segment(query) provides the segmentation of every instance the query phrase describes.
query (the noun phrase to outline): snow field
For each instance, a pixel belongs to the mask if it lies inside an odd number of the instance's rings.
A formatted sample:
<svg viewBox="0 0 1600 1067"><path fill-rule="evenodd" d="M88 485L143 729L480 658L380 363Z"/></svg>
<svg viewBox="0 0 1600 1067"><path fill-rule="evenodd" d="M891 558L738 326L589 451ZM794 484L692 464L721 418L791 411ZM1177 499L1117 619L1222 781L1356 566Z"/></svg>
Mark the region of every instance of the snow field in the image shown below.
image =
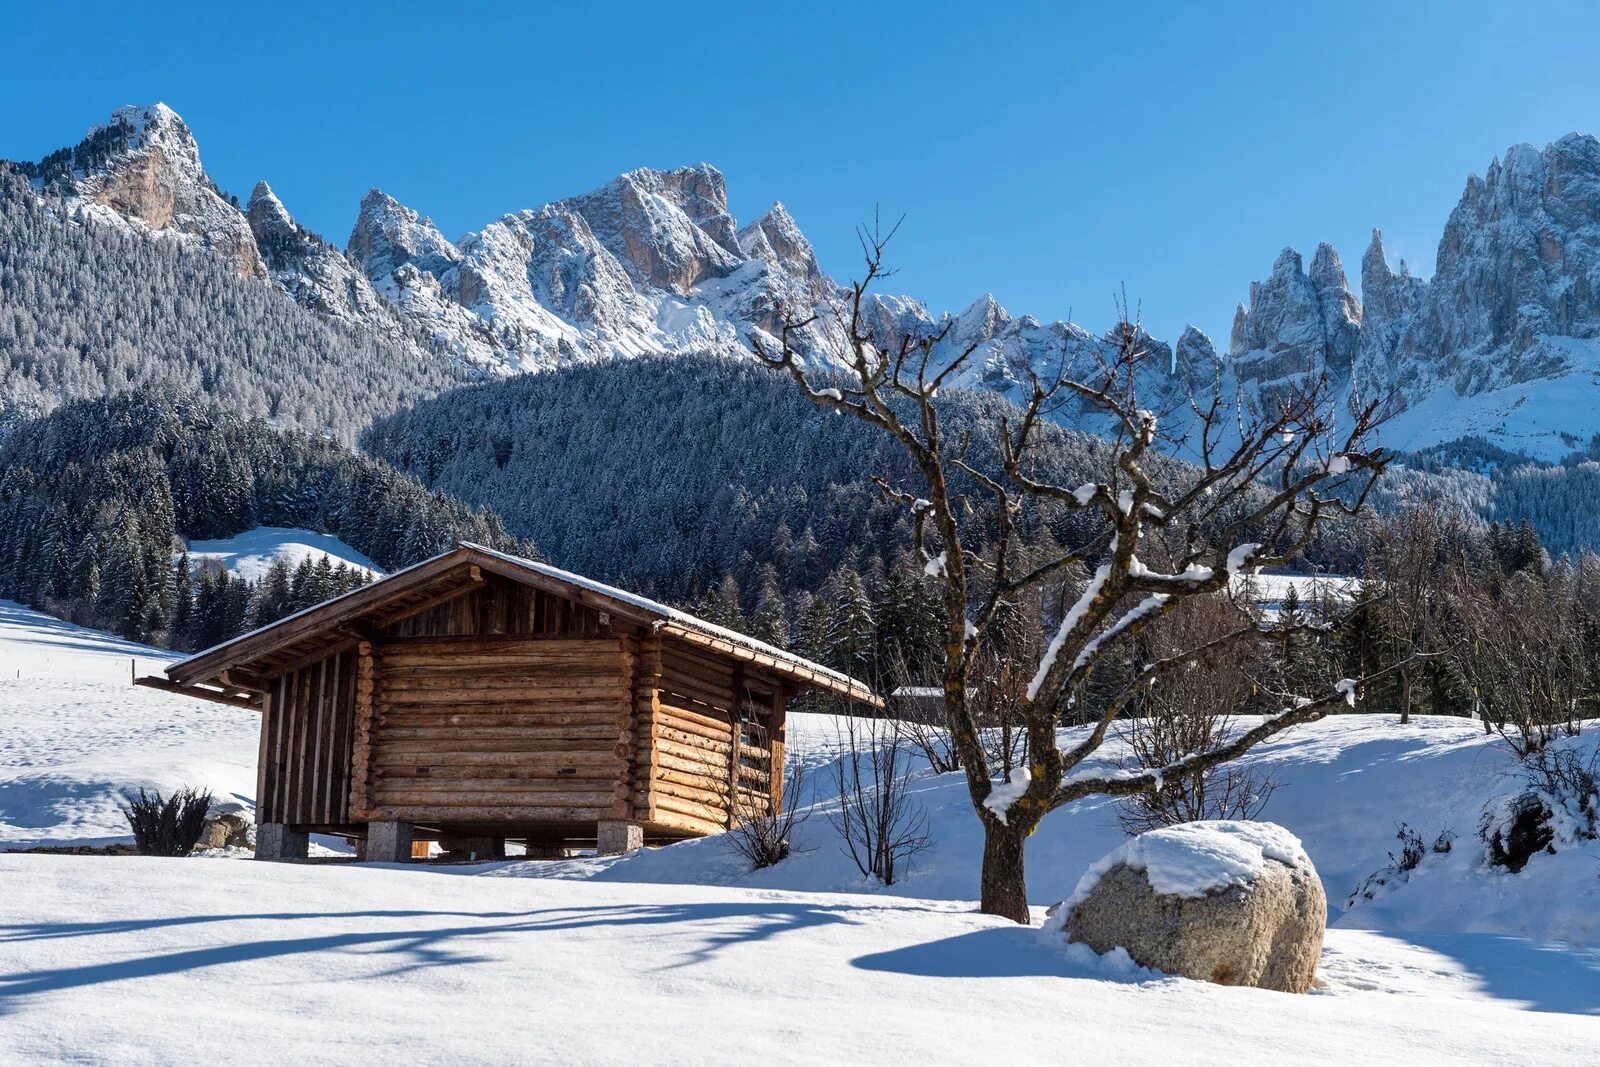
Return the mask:
<svg viewBox="0 0 1600 1067"><path fill-rule="evenodd" d="M843 741L834 719L802 713L791 718L790 754L810 767L812 815L795 833L796 856L765 872L746 873L723 839L711 838L617 858L429 867L261 864L225 857L174 860L0 853L0 1062L168 1062L193 1060L199 1039L212 1060L366 1062L386 1056L438 1061L682 1062L971 1061L973 1033L990 1035L994 1052L1025 1063L1088 1055L1101 1062L1256 1060L1343 1062L1406 1053L1419 1061L1590 1063L1600 1042L1600 850L1591 843L1535 858L1516 876L1483 866L1476 816L1493 797L1520 787L1510 755L1469 720L1346 715L1298 728L1251 754L1250 766L1279 785L1263 816L1300 840L1327 887L1331 924L1315 993L1301 997L1172 979L973 912L981 839L961 775L917 775L911 791L928 812L934 840L903 881L886 888L865 881L840 851L827 817L838 806L829 776ZM0 847L127 839L116 803L127 787L202 785L248 804L254 789L255 714L128 686L128 657L146 674L167 656L3 603L0 608L0 732ZM1090 799L1047 817L1028 847L1028 886L1037 919L1127 838L1117 829L1115 802ZM1451 854L1427 856L1409 880L1346 912L1349 891L1386 862L1401 820L1429 838L1448 828L1459 835ZM1218 846L1207 869L1166 870L1187 882L1213 881L1253 856ZM1114 772L1117 745L1084 773ZM1276 838L1259 840L1256 856L1291 851ZM1563 744L1594 747L1599 725Z"/></svg>

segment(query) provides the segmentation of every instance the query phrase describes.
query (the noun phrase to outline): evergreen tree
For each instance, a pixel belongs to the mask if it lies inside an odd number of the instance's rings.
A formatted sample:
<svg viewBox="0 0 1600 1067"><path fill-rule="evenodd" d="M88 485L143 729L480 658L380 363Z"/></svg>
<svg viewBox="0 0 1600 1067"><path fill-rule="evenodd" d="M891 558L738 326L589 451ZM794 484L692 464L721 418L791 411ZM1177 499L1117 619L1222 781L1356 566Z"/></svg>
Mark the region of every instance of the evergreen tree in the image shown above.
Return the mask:
<svg viewBox="0 0 1600 1067"><path fill-rule="evenodd" d="M875 637L872 604L860 575L852 566L844 565L829 578L827 593L831 608L825 645L824 663L847 672L866 673L874 661Z"/></svg>
<svg viewBox="0 0 1600 1067"><path fill-rule="evenodd" d="M762 580L751 619L751 626L754 636L779 648L789 648L791 637L784 601L776 569L773 565L767 563L762 572Z"/></svg>

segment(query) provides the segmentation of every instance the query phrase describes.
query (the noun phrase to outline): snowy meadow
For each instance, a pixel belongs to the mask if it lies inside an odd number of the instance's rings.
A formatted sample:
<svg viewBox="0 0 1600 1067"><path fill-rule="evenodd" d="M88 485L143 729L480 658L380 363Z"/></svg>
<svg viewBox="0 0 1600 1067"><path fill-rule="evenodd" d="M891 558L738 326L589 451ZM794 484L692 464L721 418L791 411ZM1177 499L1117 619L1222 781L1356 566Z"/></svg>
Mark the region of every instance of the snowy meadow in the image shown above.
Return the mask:
<svg viewBox="0 0 1600 1067"><path fill-rule="evenodd" d="M336 861L310 865L256 864L243 853L175 858L0 854L0 1057L8 1061L174 1062L192 1058L201 1033L208 1055L258 1062L360 1062L391 1054L421 1060L734 1062L755 1055L775 1061L966 1061L973 1020L999 1035L1003 1054L1028 1063L1081 1055L1105 1062L1144 1062L1181 1048L1194 1061L1270 1056L1291 1063L1388 1057L1401 1041L1425 1059L1509 1063L1587 1062L1600 1035L1600 851L1591 844L1535 856L1515 875L1487 865L1474 829L1485 803L1518 785L1516 760L1470 720L1421 716L1403 728L1392 715L1339 715L1292 730L1248 757L1278 785L1262 815L1298 836L1325 884L1331 920L1315 990L1304 997L1161 976L1041 931L973 913L980 836L959 775L913 771L913 799L928 814L931 842L894 886L865 880L842 851L827 817L838 804L827 773L845 733L831 716L795 716L790 751L816 771L791 858L752 874L723 836L618 857L399 867ZM129 687L128 657L160 654L7 605L1 634L0 837L7 847L128 839L115 805L126 787L188 783L249 802L254 780L255 714ZM1095 797L1049 816L1029 847L1028 890L1036 921L1104 854L1124 841L1114 800ZM1351 892L1390 862L1400 821L1430 836L1454 829L1457 847L1425 858L1404 880L1351 907ZM770 1025L724 1033L692 1020L770 1015ZM1566 742L1591 748L1599 730Z"/></svg>

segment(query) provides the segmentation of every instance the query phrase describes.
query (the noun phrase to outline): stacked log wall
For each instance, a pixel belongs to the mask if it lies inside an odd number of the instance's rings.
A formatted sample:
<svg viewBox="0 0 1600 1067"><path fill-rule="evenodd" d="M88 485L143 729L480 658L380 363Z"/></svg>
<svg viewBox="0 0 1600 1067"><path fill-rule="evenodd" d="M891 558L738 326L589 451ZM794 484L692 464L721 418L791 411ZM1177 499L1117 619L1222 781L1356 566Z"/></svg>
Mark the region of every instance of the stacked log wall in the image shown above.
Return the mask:
<svg viewBox="0 0 1600 1067"><path fill-rule="evenodd" d="M385 640L377 647L370 743L370 817L420 822L497 822L584 821L628 817L631 704L625 655L616 637L546 639L520 637L419 637Z"/></svg>
<svg viewBox="0 0 1600 1067"><path fill-rule="evenodd" d="M667 828L692 833L713 833L725 828L738 817L767 809L772 793L768 774L751 775L751 762L770 768L770 750L759 744L751 745L739 709L748 696L741 666L733 661L705 656L683 645L669 641L655 645L654 692L649 697L650 742L647 791L636 774L635 805L647 796L653 821ZM639 718L643 721L647 711L641 707Z"/></svg>

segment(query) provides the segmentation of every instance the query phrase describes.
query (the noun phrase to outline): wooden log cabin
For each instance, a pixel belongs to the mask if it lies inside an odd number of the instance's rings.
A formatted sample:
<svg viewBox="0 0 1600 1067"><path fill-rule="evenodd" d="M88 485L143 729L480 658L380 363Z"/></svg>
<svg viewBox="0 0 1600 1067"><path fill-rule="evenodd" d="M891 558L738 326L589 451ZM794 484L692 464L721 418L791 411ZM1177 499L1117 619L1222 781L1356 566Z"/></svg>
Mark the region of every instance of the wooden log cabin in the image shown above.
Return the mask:
<svg viewBox="0 0 1600 1067"><path fill-rule="evenodd" d="M255 709L262 713L256 810L259 859L303 858L311 831L356 839L370 860L409 859L414 842L436 840L483 855L502 854L506 840L525 842L531 856L587 846L611 852L721 831L745 815L781 804L786 703L810 687L877 704L864 683L634 594L527 559L464 543L456 549L183 660L139 684Z"/></svg>

